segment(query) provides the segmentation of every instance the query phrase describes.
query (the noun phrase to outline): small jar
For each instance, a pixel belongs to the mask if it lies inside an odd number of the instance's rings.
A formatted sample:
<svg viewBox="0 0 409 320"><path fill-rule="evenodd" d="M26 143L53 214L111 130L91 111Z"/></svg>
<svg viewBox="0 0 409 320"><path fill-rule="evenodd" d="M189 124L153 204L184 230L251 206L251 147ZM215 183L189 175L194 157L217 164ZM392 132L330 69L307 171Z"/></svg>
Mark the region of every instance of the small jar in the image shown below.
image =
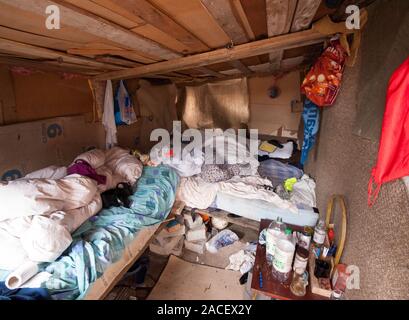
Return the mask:
<svg viewBox="0 0 409 320"><path fill-rule="evenodd" d="M306 269L308 262L309 251L304 248L299 246L296 251L295 259L294 260L293 269L294 271L299 268L300 269L304 272Z"/></svg>

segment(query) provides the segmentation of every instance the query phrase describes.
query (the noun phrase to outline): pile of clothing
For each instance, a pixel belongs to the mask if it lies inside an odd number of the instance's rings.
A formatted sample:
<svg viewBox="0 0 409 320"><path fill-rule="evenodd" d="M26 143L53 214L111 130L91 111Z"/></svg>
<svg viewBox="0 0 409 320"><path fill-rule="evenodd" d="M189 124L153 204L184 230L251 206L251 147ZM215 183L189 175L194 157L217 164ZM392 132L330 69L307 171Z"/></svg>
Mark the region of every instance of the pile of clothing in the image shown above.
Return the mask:
<svg viewBox="0 0 409 320"><path fill-rule="evenodd" d="M134 185L141 175L143 166L137 158L131 155L128 150L116 147L106 151L95 149L79 155L68 168L64 167L51 166L31 173L21 179L0 183L0 243L0 269L13 271L22 266L32 265L54 261L69 247L72 241L72 233L91 217L98 213L102 207L101 193L116 186L120 182L125 182Z"/></svg>
<svg viewBox="0 0 409 320"><path fill-rule="evenodd" d="M281 161L271 159L270 156L283 159L290 158L297 149L296 143L292 141L282 144L275 140L260 142L258 154L252 155L249 149L250 142L241 143L235 135L224 134L205 139L201 149L191 149L185 148L181 150L182 159L175 163L175 150L168 146L157 145L151 151L149 161L154 164L160 163L175 169L182 178L178 191L177 199L182 201L188 206L193 208L204 209L211 207L218 208L218 199L237 198L251 200L255 200L267 203L273 208L278 208L282 212L297 214L300 208L307 208L311 211L315 204L315 183L299 168ZM298 179L291 197L284 197L276 192L276 188L289 178ZM258 162L263 151L268 160ZM311 195L306 196L304 192L307 184ZM236 214L235 210L232 206L231 210L223 209ZM301 188L303 192L297 192ZM214 151L209 153L208 149Z"/></svg>

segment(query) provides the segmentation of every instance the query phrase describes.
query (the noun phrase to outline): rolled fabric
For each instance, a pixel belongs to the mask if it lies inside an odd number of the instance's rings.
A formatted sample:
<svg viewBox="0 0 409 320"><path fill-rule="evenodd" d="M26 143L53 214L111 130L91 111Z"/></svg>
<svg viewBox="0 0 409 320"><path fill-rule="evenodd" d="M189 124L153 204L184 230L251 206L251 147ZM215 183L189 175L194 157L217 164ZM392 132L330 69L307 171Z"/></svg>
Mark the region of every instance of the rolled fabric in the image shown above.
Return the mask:
<svg viewBox="0 0 409 320"><path fill-rule="evenodd" d="M7 288L11 290L16 289L20 287L26 282L29 280L39 272L39 269L38 264L32 261L27 261L21 265L16 270L9 274L5 281L5 284Z"/></svg>

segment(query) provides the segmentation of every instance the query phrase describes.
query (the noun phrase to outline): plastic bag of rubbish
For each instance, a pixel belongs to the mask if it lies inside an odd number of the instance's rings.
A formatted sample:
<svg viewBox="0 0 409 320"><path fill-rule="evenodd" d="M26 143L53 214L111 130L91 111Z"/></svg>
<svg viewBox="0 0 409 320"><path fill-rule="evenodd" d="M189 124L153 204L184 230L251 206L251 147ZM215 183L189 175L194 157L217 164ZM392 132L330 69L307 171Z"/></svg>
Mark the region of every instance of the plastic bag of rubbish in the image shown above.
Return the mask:
<svg viewBox="0 0 409 320"><path fill-rule="evenodd" d="M206 248L208 251L212 253L216 253L220 248L233 244L234 242L239 240L239 237L235 233L230 230L227 229L222 231L217 234L206 243Z"/></svg>

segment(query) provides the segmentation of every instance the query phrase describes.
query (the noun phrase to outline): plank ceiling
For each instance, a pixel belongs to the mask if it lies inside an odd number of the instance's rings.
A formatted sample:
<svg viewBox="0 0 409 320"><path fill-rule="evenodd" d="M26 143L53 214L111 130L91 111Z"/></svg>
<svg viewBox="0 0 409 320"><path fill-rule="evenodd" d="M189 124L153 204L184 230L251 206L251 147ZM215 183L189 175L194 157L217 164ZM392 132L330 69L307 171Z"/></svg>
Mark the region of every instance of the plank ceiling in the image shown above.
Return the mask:
<svg viewBox="0 0 409 320"><path fill-rule="evenodd" d="M310 28L312 22L330 12L320 0L62 0L0 0L0 63L74 72L92 76L115 72L208 52L222 48L233 47L267 38L298 32ZM193 79L221 79L238 75L249 75L261 72L284 70L304 64L317 56L322 48L322 43L316 41L306 45L302 43L289 49L254 56L248 55L244 58L208 64L204 63L199 67L192 67L145 76L168 78L177 81L189 81ZM61 15L61 30L48 30L45 26L46 13L45 8L53 3L59 6Z"/></svg>

